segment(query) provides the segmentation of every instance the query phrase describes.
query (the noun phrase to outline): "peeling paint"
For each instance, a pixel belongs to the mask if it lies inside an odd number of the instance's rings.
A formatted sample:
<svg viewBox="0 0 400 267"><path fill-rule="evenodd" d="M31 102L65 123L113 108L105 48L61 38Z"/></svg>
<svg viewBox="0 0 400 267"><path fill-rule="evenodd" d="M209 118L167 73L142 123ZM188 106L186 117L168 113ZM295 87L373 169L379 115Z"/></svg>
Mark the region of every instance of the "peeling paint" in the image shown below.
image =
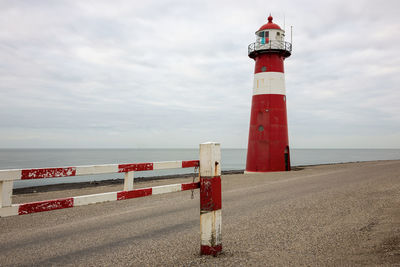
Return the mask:
<svg viewBox="0 0 400 267"><path fill-rule="evenodd" d="M194 183L189 183L181 184L182 191L194 189L200 188L200 182L196 182Z"/></svg>
<svg viewBox="0 0 400 267"><path fill-rule="evenodd" d="M118 172L122 172L139 171L144 171L153 170L153 163L135 163L133 164L120 164L118 167Z"/></svg>
<svg viewBox="0 0 400 267"><path fill-rule="evenodd" d="M76 167L67 167L65 168L52 168L32 169L26 169L21 171L21 178L22 180L27 179L32 179L51 178L64 177L71 176L75 176L76 174Z"/></svg>
<svg viewBox="0 0 400 267"><path fill-rule="evenodd" d="M117 200L122 200L141 197L147 196L152 194L152 188L145 188L143 189L139 189L128 191L122 191L117 193Z"/></svg>
<svg viewBox="0 0 400 267"><path fill-rule="evenodd" d="M182 168L197 167L201 166L200 165L200 164L199 160L193 160L189 161L182 161Z"/></svg>
<svg viewBox="0 0 400 267"><path fill-rule="evenodd" d="M216 176L218 177L201 177L200 180L200 206L201 210L211 211L221 209L221 180L220 176Z"/></svg>
<svg viewBox="0 0 400 267"><path fill-rule="evenodd" d="M201 245L201 254L204 255L211 255L216 256L221 253L222 249L222 244L214 246Z"/></svg>
<svg viewBox="0 0 400 267"><path fill-rule="evenodd" d="M54 210L59 209L70 208L74 206L74 199L72 198L64 198L66 199L50 200L46 201L34 202L22 204L19 206L18 213L20 215L39 212Z"/></svg>
<svg viewBox="0 0 400 267"><path fill-rule="evenodd" d="M0 203L0 217L7 216L20 215L59 209L68 208L96 203L142 197L154 194L159 194L189 190L200 188L200 182L194 182L190 183L178 184L154 187L155 193L152 188L148 188L107 193L73 197L69 198L19 204L15 204L11 207L1 207L4 203ZM200 160L191 160L187 161L178 161L164 162L144 163L97 165L70 167L46 168L15 170L4 170L0 171L0 180L4 177L9 177L14 180L21 179L21 180L32 179L51 178L72 176L94 174L121 172L146 171L154 169L154 164L158 164L158 169L171 168L171 167L178 168L198 167L200 164ZM0 181L0 183L11 182L12 180ZM11 189L10 190L9 196L11 206ZM75 204L75 198L77 201Z"/></svg>

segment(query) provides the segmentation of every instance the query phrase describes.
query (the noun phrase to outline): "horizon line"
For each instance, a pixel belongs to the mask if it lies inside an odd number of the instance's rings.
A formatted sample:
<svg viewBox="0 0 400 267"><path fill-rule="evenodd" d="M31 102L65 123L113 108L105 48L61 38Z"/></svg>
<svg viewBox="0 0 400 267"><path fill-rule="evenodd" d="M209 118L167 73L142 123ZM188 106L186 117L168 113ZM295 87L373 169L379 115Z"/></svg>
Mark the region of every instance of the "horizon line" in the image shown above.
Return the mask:
<svg viewBox="0 0 400 267"><path fill-rule="evenodd" d="M132 149L200 149L197 147L185 147L181 148L177 147L130 147L126 148L116 147L66 147L0 147L0 150L13 149L17 150L18 149L69 149L73 149L77 150L82 149L94 149L92 150L99 149L127 149L125 150ZM378 147L376 148L366 147L359 148L345 147L334 148L326 147L310 148L300 147L289 148L291 149L384 149L393 150L400 149L400 148L392 148ZM248 148L226 147L221 147L221 149L246 149Z"/></svg>

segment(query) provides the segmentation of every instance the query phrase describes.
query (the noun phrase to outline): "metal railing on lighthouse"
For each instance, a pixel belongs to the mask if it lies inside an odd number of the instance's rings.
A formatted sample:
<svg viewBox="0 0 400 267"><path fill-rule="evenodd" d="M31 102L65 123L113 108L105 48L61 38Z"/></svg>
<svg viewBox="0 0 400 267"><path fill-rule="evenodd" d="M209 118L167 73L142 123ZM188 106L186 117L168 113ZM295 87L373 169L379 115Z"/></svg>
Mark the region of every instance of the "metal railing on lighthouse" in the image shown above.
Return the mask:
<svg viewBox="0 0 400 267"><path fill-rule="evenodd" d="M252 58L255 58L257 54L261 53L276 52L282 53L283 56L286 57L290 56L292 51L292 44L288 42L284 41L274 40L270 40L270 41L264 44L260 42L256 42L252 43L248 46L248 56Z"/></svg>

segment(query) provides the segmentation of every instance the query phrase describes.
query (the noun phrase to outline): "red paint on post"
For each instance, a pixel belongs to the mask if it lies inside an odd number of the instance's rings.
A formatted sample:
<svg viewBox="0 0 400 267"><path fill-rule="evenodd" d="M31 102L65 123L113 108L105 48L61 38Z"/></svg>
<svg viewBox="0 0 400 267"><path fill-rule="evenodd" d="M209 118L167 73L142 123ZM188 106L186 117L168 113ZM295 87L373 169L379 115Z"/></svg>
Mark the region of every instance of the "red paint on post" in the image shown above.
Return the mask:
<svg viewBox="0 0 400 267"><path fill-rule="evenodd" d="M201 166L200 165L200 164L199 160L193 160L189 161L182 161L182 168L197 167Z"/></svg>
<svg viewBox="0 0 400 267"><path fill-rule="evenodd" d="M194 189L200 188L200 182L195 182L197 183L189 183L181 184L181 189L182 191Z"/></svg>
<svg viewBox="0 0 400 267"><path fill-rule="evenodd" d="M66 199L50 200L46 201L34 202L22 204L19 207L19 212L18 210L19 215L27 214L32 213L47 211L59 209L69 208L73 207L74 202L73 198L64 198Z"/></svg>
<svg viewBox="0 0 400 267"><path fill-rule="evenodd" d="M21 180L30 179L53 178L60 177L75 176L76 174L76 167L69 167L65 168L53 168L33 169L28 169L22 170L21 175Z"/></svg>
<svg viewBox="0 0 400 267"><path fill-rule="evenodd" d="M214 177L201 177L200 180L200 207L201 211L213 211L221 209L221 180L220 176L216 176Z"/></svg>
<svg viewBox="0 0 400 267"><path fill-rule="evenodd" d="M139 171L144 171L153 170L153 163L135 163L133 164L120 164L118 167L118 172L122 172Z"/></svg>
<svg viewBox="0 0 400 267"><path fill-rule="evenodd" d="M125 191L117 192L117 200L122 200L141 197L152 195L152 188L145 188L143 189L138 189L129 191Z"/></svg>
<svg viewBox="0 0 400 267"><path fill-rule="evenodd" d="M222 250L222 244L214 246L201 245L201 255L211 255L215 256L219 254Z"/></svg>

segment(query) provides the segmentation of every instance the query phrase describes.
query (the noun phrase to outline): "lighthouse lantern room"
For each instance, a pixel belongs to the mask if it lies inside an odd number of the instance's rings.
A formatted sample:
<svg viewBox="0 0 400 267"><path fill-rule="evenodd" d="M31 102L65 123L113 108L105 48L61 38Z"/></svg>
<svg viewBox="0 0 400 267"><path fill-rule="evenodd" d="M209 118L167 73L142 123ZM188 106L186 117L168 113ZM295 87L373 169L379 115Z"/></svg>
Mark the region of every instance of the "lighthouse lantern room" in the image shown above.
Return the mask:
<svg viewBox="0 0 400 267"><path fill-rule="evenodd" d="M290 170L290 158L288 134L286 104L286 94L284 72L284 60L291 55L292 47L291 43L285 41L285 31L281 29L278 25L272 22L273 19L271 15L268 18L268 23L264 24L256 33L256 41L248 46L248 56L255 60L255 69L249 134L246 167L246 173L259 172L284 171Z"/></svg>

